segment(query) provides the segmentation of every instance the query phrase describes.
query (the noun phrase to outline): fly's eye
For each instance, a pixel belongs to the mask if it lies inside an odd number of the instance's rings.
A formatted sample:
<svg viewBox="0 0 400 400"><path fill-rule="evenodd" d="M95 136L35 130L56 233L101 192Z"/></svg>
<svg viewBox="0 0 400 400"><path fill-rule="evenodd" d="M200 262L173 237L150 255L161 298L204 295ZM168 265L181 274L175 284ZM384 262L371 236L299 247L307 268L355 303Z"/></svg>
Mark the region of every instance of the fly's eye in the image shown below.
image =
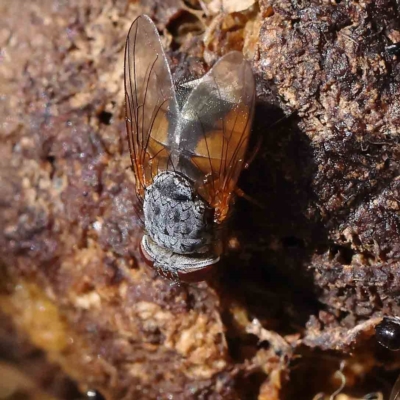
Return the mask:
<svg viewBox="0 0 400 400"><path fill-rule="evenodd" d="M389 349L389 350L396 351L400 350L400 322L398 319L394 318L385 317L382 322L378 324L375 328L376 332L376 338L378 342L383 346Z"/></svg>

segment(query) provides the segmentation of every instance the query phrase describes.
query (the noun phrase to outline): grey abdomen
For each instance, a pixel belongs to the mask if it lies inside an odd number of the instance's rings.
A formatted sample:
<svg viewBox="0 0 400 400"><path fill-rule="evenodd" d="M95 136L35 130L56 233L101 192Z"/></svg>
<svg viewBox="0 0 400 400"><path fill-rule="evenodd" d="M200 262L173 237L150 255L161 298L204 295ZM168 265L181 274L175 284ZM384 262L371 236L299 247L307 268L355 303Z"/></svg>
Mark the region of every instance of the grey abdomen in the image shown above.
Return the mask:
<svg viewBox="0 0 400 400"><path fill-rule="evenodd" d="M210 228L212 221L212 216L211 211L204 201L196 194L190 182L180 174L172 171L167 171L159 174L155 177L153 184L146 188L143 207L145 220L145 225L147 233L156 244L179 254L185 254L204 253L209 251L212 238Z"/></svg>

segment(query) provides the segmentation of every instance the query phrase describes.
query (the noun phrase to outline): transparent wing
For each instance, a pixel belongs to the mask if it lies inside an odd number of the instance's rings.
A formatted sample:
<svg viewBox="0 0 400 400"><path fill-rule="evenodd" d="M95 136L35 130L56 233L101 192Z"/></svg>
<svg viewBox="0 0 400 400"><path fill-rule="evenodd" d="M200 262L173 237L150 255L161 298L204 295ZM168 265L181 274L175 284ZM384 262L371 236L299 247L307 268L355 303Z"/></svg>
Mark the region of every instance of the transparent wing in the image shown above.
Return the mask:
<svg viewBox="0 0 400 400"><path fill-rule="evenodd" d="M255 82L250 66L239 52L231 52L221 58L209 72L201 79L188 98L182 110L172 150L175 162L179 170L196 182L198 191L216 210L216 221L221 222L225 219L228 212L230 201L240 173L243 167L254 112L255 96Z"/></svg>
<svg viewBox="0 0 400 400"><path fill-rule="evenodd" d="M144 194L144 188L150 184L158 171L167 168L169 157L169 138L175 130L178 113L178 108L170 71L160 40L156 27L150 18L144 15L138 17L132 24L127 37L125 52L125 69L126 125L132 166L135 174L137 195L142 199Z"/></svg>

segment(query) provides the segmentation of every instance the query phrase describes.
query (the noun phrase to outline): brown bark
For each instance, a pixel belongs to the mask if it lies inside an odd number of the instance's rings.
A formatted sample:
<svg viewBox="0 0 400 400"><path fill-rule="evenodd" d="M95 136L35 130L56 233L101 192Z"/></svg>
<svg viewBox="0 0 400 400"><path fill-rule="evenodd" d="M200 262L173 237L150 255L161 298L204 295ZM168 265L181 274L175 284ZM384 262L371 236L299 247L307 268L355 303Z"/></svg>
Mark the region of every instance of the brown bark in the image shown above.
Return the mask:
<svg viewBox="0 0 400 400"><path fill-rule="evenodd" d="M388 370L398 367L398 356L379 347L374 339L374 327L384 315L399 315L400 243L400 77L399 55L387 47L400 41L400 6L395 0L365 1L244 1L215 1L147 1L140 4L121 1L30 1L0 1L3 26L0 30L1 139L0 156L0 261L1 357L0 372L19 368L17 391L44 398L45 390L57 398L73 398L70 379L82 390L97 389L108 399L310 399L324 392L327 399L340 385L337 375L342 360L347 386L342 393L359 397L371 391L387 393L396 375ZM234 49L242 50L252 64L257 80L257 103L253 139L263 136L263 144L253 164L242 175L240 186L264 208L239 200L230 227L229 249L211 281L178 285L160 277L146 267L138 249L142 229L135 211L134 181L129 166L124 122L123 51L126 34L133 19L144 11L154 19L163 36L176 82L200 76L223 54ZM34 349L40 349L35 363L31 362Z"/></svg>

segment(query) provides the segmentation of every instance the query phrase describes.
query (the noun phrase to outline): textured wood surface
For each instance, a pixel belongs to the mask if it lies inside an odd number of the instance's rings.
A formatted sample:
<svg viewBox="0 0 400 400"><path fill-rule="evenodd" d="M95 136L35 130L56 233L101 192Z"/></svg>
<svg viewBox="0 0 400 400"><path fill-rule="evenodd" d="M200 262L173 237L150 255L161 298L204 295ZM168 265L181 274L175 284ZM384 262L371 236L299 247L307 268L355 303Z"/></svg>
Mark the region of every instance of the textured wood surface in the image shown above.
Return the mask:
<svg viewBox="0 0 400 400"><path fill-rule="evenodd" d="M83 393L94 388L110 399L327 399L340 385L339 372L341 361L348 386L342 391L350 400L374 391L387 394L396 377L399 357L377 346L373 329L384 315L399 315L400 261L400 142L400 67L398 57L386 47L400 41L399 5L395 0L365 1L204 1L152 0L141 3L121 1L1 1L2 26L0 30L0 138L0 249L1 371L20 370L14 391L58 398L74 398L72 380ZM242 175L239 186L264 207L239 199L231 222L228 252L211 281L178 285L165 280L146 267L138 249L142 226L135 212L134 180L129 165L124 119L123 48L131 21L143 12L154 19L161 33L177 83L201 76L223 53L240 49L251 62L257 81L258 100L253 135L254 145L260 136L264 139L255 161Z"/></svg>

